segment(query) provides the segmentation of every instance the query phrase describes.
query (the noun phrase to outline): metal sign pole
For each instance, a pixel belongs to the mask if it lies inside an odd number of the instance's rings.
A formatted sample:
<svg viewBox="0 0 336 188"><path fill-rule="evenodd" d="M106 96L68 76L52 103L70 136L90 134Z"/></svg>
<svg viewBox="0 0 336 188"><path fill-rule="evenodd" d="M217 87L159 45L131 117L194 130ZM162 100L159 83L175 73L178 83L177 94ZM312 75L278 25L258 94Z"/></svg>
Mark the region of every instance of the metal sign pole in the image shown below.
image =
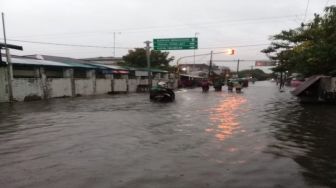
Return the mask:
<svg viewBox="0 0 336 188"><path fill-rule="evenodd" d="M149 90L151 89L152 85L152 79L150 59L150 43L152 42L148 41L145 41L146 47L145 46L146 51L147 61L148 77L148 84Z"/></svg>
<svg viewBox="0 0 336 188"><path fill-rule="evenodd" d="M213 51L211 51L210 56L209 68L208 73L208 80L211 79L211 78L212 74L211 76L212 70L212 65L213 55Z"/></svg>
<svg viewBox="0 0 336 188"><path fill-rule="evenodd" d="M237 78L239 78L239 66L240 60L238 58L237 63Z"/></svg>

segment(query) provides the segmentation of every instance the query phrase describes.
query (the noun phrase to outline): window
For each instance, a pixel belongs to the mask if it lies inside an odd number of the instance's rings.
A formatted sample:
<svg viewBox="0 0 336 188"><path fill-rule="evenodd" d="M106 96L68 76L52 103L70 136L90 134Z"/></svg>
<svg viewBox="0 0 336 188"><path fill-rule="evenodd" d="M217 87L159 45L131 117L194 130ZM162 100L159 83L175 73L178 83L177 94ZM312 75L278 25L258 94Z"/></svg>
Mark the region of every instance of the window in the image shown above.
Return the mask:
<svg viewBox="0 0 336 188"><path fill-rule="evenodd" d="M47 67L49 68L45 68L45 73L47 78L62 78L64 77L63 72L63 68L55 67Z"/></svg>
<svg viewBox="0 0 336 188"><path fill-rule="evenodd" d="M13 66L13 77L16 78L35 78L39 77L37 70L36 69L38 68L27 66L15 66L17 65Z"/></svg>
<svg viewBox="0 0 336 188"><path fill-rule="evenodd" d="M102 79L106 78L105 74L103 74L101 70L97 70L95 71L96 77L97 78L101 78Z"/></svg>
<svg viewBox="0 0 336 188"><path fill-rule="evenodd" d="M87 73L86 69L74 69L74 78L87 78Z"/></svg>

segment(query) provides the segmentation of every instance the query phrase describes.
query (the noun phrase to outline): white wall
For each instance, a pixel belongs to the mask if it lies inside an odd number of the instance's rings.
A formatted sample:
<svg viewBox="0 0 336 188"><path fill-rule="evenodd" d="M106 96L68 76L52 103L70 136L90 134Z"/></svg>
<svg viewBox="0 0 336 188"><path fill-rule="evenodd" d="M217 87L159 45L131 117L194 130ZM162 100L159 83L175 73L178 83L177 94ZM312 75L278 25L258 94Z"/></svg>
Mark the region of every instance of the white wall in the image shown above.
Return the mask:
<svg viewBox="0 0 336 188"><path fill-rule="evenodd" d="M140 85L147 85L148 83L148 79L140 79L139 82Z"/></svg>
<svg viewBox="0 0 336 188"><path fill-rule="evenodd" d="M6 71L6 67L0 67L0 102L4 102L8 101L8 90L6 89L7 83L6 77L7 73Z"/></svg>
<svg viewBox="0 0 336 188"><path fill-rule="evenodd" d="M77 94L82 95L92 95L94 94L93 87L93 83L92 79L75 79L75 92L77 96Z"/></svg>
<svg viewBox="0 0 336 188"><path fill-rule="evenodd" d="M137 87L139 83L139 79L129 79L128 83L129 85L129 92L136 92L137 91Z"/></svg>
<svg viewBox="0 0 336 188"><path fill-rule="evenodd" d="M127 80L125 79L115 79L114 82L113 87L114 85L113 91L116 92L126 92L127 90Z"/></svg>
<svg viewBox="0 0 336 188"><path fill-rule="evenodd" d="M332 92L336 92L336 77L332 77L331 80L331 90Z"/></svg>
<svg viewBox="0 0 336 188"><path fill-rule="evenodd" d="M71 96L71 79L69 78L48 78L47 82L48 88L48 97L52 97L50 98L56 97Z"/></svg>
<svg viewBox="0 0 336 188"><path fill-rule="evenodd" d="M41 78L15 78L13 81L13 98L19 101L23 101L26 96L36 95L42 98L45 96L49 98L68 96L71 96L72 94L71 78L47 78L44 84ZM110 78L104 79L99 79L90 78L86 79L75 79L75 94L84 95L104 94L112 91L115 92L127 92L127 87L129 92L136 92L138 85L148 85L148 79L129 79L127 82L127 79L117 79L111 80ZM0 102L4 102L8 101L8 94L6 91L7 80L5 79L6 67L0 67ZM159 80L153 79L153 85L156 85ZM336 77L334 81L336 87ZM94 82L95 84L95 91L94 93ZM112 86L112 81L113 83L113 89Z"/></svg>
<svg viewBox="0 0 336 188"><path fill-rule="evenodd" d="M105 94L112 91L112 84L111 86L112 82L111 79L96 79L96 94Z"/></svg>
<svg viewBox="0 0 336 188"><path fill-rule="evenodd" d="M13 89L13 95L14 99L19 101L23 101L26 96L30 96L34 95L39 96L42 98L43 98L43 92L41 83L41 79L35 78L15 78L12 83Z"/></svg>
<svg viewBox="0 0 336 188"><path fill-rule="evenodd" d="M154 79L152 81L152 86L156 86L157 85L159 81L160 81L162 80Z"/></svg>

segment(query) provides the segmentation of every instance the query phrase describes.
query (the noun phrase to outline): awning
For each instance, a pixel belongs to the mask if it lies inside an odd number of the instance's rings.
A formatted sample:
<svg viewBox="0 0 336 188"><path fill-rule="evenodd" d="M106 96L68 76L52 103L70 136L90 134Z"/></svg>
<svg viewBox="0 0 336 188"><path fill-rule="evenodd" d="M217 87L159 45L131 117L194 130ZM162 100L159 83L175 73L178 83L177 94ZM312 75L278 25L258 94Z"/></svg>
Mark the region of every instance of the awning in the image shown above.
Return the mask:
<svg viewBox="0 0 336 188"><path fill-rule="evenodd" d="M129 71L125 70L115 70L110 69L106 70L102 70L102 73L105 74L129 74Z"/></svg>
<svg viewBox="0 0 336 188"><path fill-rule="evenodd" d="M304 82L294 90L292 92L293 95L298 96L307 89L322 78L328 76L319 75L315 75L317 76L313 76L308 79L308 80Z"/></svg>
<svg viewBox="0 0 336 188"><path fill-rule="evenodd" d="M117 72L120 74L128 74L129 72L130 71L120 70Z"/></svg>

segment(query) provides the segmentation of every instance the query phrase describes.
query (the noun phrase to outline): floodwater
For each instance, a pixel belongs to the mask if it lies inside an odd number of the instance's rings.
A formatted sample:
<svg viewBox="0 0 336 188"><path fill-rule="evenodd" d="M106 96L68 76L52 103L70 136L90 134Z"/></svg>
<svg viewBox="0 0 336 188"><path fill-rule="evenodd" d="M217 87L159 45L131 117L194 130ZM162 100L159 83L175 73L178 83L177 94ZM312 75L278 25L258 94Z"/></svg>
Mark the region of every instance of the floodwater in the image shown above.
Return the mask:
<svg viewBox="0 0 336 188"><path fill-rule="evenodd" d="M227 91L202 93L200 89L183 90L176 93L176 102L167 104L151 103L146 94L137 94L59 99L44 101L9 104L0 104L0 188L25 187L44 188L60 187L64 188L71 187L85 188L98 187L134 187L138 188L159 187L169 188L176 187L256 187L260 188L303 187L336 187L336 107L331 105L302 105L289 93L289 89L280 93L273 82L258 82L246 89L242 94L228 93Z"/></svg>

